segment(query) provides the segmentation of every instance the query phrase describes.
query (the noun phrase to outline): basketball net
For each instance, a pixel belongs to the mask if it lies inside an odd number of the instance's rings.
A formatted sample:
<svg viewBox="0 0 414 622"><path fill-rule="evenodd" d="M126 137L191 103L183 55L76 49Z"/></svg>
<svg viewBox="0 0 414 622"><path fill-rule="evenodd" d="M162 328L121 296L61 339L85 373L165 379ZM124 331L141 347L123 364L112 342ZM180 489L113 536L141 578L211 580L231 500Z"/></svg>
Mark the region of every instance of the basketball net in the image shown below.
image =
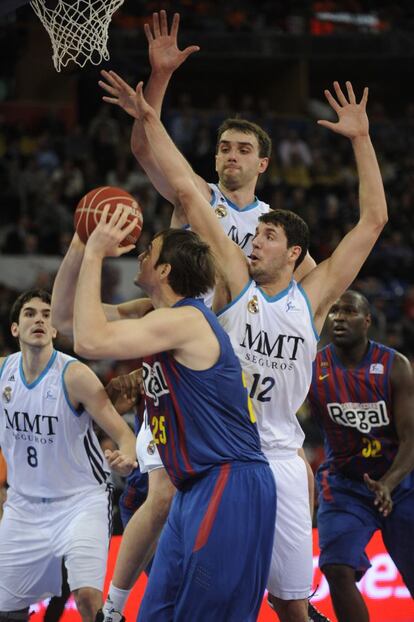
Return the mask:
<svg viewBox="0 0 414 622"><path fill-rule="evenodd" d="M55 68L58 72L72 60L82 68L88 61L95 65L109 59L109 55L107 47L109 25L114 12L123 4L124 0L58 0L54 9L46 7L48 0L31 0L32 7L50 36L53 50L53 61Z"/></svg>

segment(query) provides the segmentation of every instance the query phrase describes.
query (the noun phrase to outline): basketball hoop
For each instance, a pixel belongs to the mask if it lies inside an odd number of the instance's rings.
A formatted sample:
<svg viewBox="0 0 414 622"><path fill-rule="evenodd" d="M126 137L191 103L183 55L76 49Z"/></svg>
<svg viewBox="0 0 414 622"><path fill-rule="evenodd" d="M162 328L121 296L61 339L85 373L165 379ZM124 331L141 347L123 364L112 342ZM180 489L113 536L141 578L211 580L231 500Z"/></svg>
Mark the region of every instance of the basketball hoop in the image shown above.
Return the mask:
<svg viewBox="0 0 414 622"><path fill-rule="evenodd" d="M107 47L109 25L114 12L123 4L124 0L58 0L54 9L46 7L49 0L31 0L32 7L50 36L53 50L53 61L55 68L58 72L71 61L83 67L88 61L95 65L109 59L109 55Z"/></svg>

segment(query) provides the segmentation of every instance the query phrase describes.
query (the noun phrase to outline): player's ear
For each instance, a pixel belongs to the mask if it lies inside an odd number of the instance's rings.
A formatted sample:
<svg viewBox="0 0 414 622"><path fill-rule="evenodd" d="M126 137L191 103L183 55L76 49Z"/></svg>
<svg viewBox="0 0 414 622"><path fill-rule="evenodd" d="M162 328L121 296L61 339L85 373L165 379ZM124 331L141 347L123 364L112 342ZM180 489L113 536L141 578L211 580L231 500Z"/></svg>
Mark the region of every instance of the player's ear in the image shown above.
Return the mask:
<svg viewBox="0 0 414 622"><path fill-rule="evenodd" d="M171 264L167 263L164 263L160 265L160 277L164 279L167 279L171 271Z"/></svg>
<svg viewBox="0 0 414 622"><path fill-rule="evenodd" d="M367 314L366 319L366 323L368 329L371 326L372 322L372 318L371 314Z"/></svg>
<svg viewBox="0 0 414 622"><path fill-rule="evenodd" d="M266 171L268 167L269 163L269 159L268 157L264 157L263 159L262 157L259 163L259 172L260 174Z"/></svg>
<svg viewBox="0 0 414 622"><path fill-rule="evenodd" d="M302 251L302 247L298 245L294 245L288 248L290 256L294 263L300 256Z"/></svg>
<svg viewBox="0 0 414 622"><path fill-rule="evenodd" d="M11 333L13 337L17 338L19 335L19 328L17 323L15 322L13 322L11 326Z"/></svg>

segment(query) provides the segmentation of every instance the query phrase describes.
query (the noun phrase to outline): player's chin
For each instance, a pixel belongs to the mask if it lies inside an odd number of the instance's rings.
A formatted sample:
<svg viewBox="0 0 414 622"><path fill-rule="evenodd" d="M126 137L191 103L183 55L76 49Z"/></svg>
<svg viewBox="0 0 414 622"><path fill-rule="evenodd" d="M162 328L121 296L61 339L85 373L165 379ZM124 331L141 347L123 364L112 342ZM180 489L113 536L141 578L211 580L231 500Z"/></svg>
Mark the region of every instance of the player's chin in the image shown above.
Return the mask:
<svg viewBox="0 0 414 622"><path fill-rule="evenodd" d="M332 341L334 345L343 346L349 345L352 341L349 334L345 332L335 333L334 331L332 334Z"/></svg>
<svg viewBox="0 0 414 622"><path fill-rule="evenodd" d="M42 347L46 345L51 341L51 336L49 335L44 334L40 335L36 335L34 336L32 335L29 341L29 344L35 346Z"/></svg>
<svg viewBox="0 0 414 622"><path fill-rule="evenodd" d="M249 265L249 274L252 279L257 282L260 282L261 278L263 275L263 271L257 264L257 260L253 260L253 262L250 258Z"/></svg>

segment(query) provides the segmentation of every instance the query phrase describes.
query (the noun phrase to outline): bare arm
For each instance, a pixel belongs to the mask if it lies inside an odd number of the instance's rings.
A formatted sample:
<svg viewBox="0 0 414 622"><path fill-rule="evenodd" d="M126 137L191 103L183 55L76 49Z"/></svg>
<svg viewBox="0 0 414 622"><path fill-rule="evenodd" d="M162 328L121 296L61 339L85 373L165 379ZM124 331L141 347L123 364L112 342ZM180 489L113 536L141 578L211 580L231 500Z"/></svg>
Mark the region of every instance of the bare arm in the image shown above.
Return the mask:
<svg viewBox="0 0 414 622"><path fill-rule="evenodd" d="M69 336L73 336L73 311L75 294L77 281L80 268L83 259L85 246L81 241L78 235L75 232L68 250L60 265L53 285L51 305L51 321L53 326L61 333Z"/></svg>
<svg viewBox="0 0 414 622"><path fill-rule="evenodd" d="M71 243L67 252L61 263L53 285L51 309L52 317L52 325L61 333L73 337L73 322L74 302L77 282L85 250L85 246L81 241L76 233L75 233ZM145 314L153 308L150 300L146 298L129 301L116 305L103 304L103 306L106 318L110 321L116 320L127 317L140 317Z"/></svg>
<svg viewBox="0 0 414 622"><path fill-rule="evenodd" d="M146 98L160 118L163 99L170 80L173 74L190 55L199 50L199 46L191 46L179 51L177 44L177 38L179 23L179 14L175 13L173 19L170 32L169 32L166 12L162 10L159 14L154 12L152 30L149 24L145 24L145 33L148 41L151 72L145 91ZM99 81L100 86L110 95L103 98L106 102L118 105L134 118L134 122L131 135L131 148L134 155L159 193L170 202L174 204L174 194L159 165L144 132L141 124L134 113L134 102L136 95L135 91L114 72L101 71L104 81ZM206 198L210 198L211 191L207 183L193 171L188 162L188 174L193 176L194 181ZM176 212L174 216L174 224L178 226L186 223L181 210L176 208Z"/></svg>
<svg viewBox="0 0 414 622"><path fill-rule="evenodd" d="M136 465L135 436L127 424L117 412L108 397L102 384L95 374L84 364L77 362L68 366L64 378L70 402L77 409L81 404L94 420L117 445L119 449L117 455L118 461L116 465L118 471L123 475L128 474Z"/></svg>
<svg viewBox="0 0 414 622"><path fill-rule="evenodd" d="M203 240L209 244L215 256L225 282L229 288L232 296L238 295L249 279L248 266L247 260L240 248L228 238L205 197L200 192L193 180L188 174L186 161L172 141L154 110L148 104L144 98L142 91L142 82L137 86L137 113L141 118L148 140L156 154L159 165L174 192L175 202L180 204L193 231L197 232Z"/></svg>
<svg viewBox="0 0 414 622"><path fill-rule="evenodd" d="M302 281L317 265L315 261L309 253L308 251L305 257L299 266L294 272L294 279L298 282Z"/></svg>
<svg viewBox="0 0 414 622"><path fill-rule="evenodd" d="M414 468L414 382L413 371L409 361L398 352L394 359L391 372L391 383L393 402L393 414L399 441L399 448L394 460L388 471L377 481L372 480L367 473L364 477L366 484L375 494L375 504L383 515L387 516L392 509L391 493L396 487Z"/></svg>
<svg viewBox="0 0 414 622"><path fill-rule="evenodd" d="M169 350L173 350L177 359L193 368L205 369L214 363L218 355L219 347L217 339L211 330L206 330L206 321L201 313L193 307L187 306L174 309L170 308L160 308L150 313L141 319L129 319L110 322L106 319L100 297L101 293L101 277L102 261L105 256L119 256L131 249L127 247L120 247L119 243L128 235L135 225L135 220L126 226L127 212L121 207L117 208L108 220L108 206L103 211L101 219L88 241L79 276L75 299L74 325L75 351L86 358L97 359L111 357L118 359L131 359Z"/></svg>
<svg viewBox="0 0 414 622"><path fill-rule="evenodd" d="M339 117L338 123L319 121L318 123L351 139L360 180L359 191L360 216L358 223L342 240L330 258L318 265L303 281L303 286L309 298L314 314L316 329L321 330L329 309L335 299L343 293L354 280L373 247L387 221L387 208L382 180L376 156L369 135L368 119L365 111L369 90L365 88L361 101L357 104L351 83L346 82L348 99L344 95L337 82L334 83L337 100L327 91L324 91L328 101Z"/></svg>

